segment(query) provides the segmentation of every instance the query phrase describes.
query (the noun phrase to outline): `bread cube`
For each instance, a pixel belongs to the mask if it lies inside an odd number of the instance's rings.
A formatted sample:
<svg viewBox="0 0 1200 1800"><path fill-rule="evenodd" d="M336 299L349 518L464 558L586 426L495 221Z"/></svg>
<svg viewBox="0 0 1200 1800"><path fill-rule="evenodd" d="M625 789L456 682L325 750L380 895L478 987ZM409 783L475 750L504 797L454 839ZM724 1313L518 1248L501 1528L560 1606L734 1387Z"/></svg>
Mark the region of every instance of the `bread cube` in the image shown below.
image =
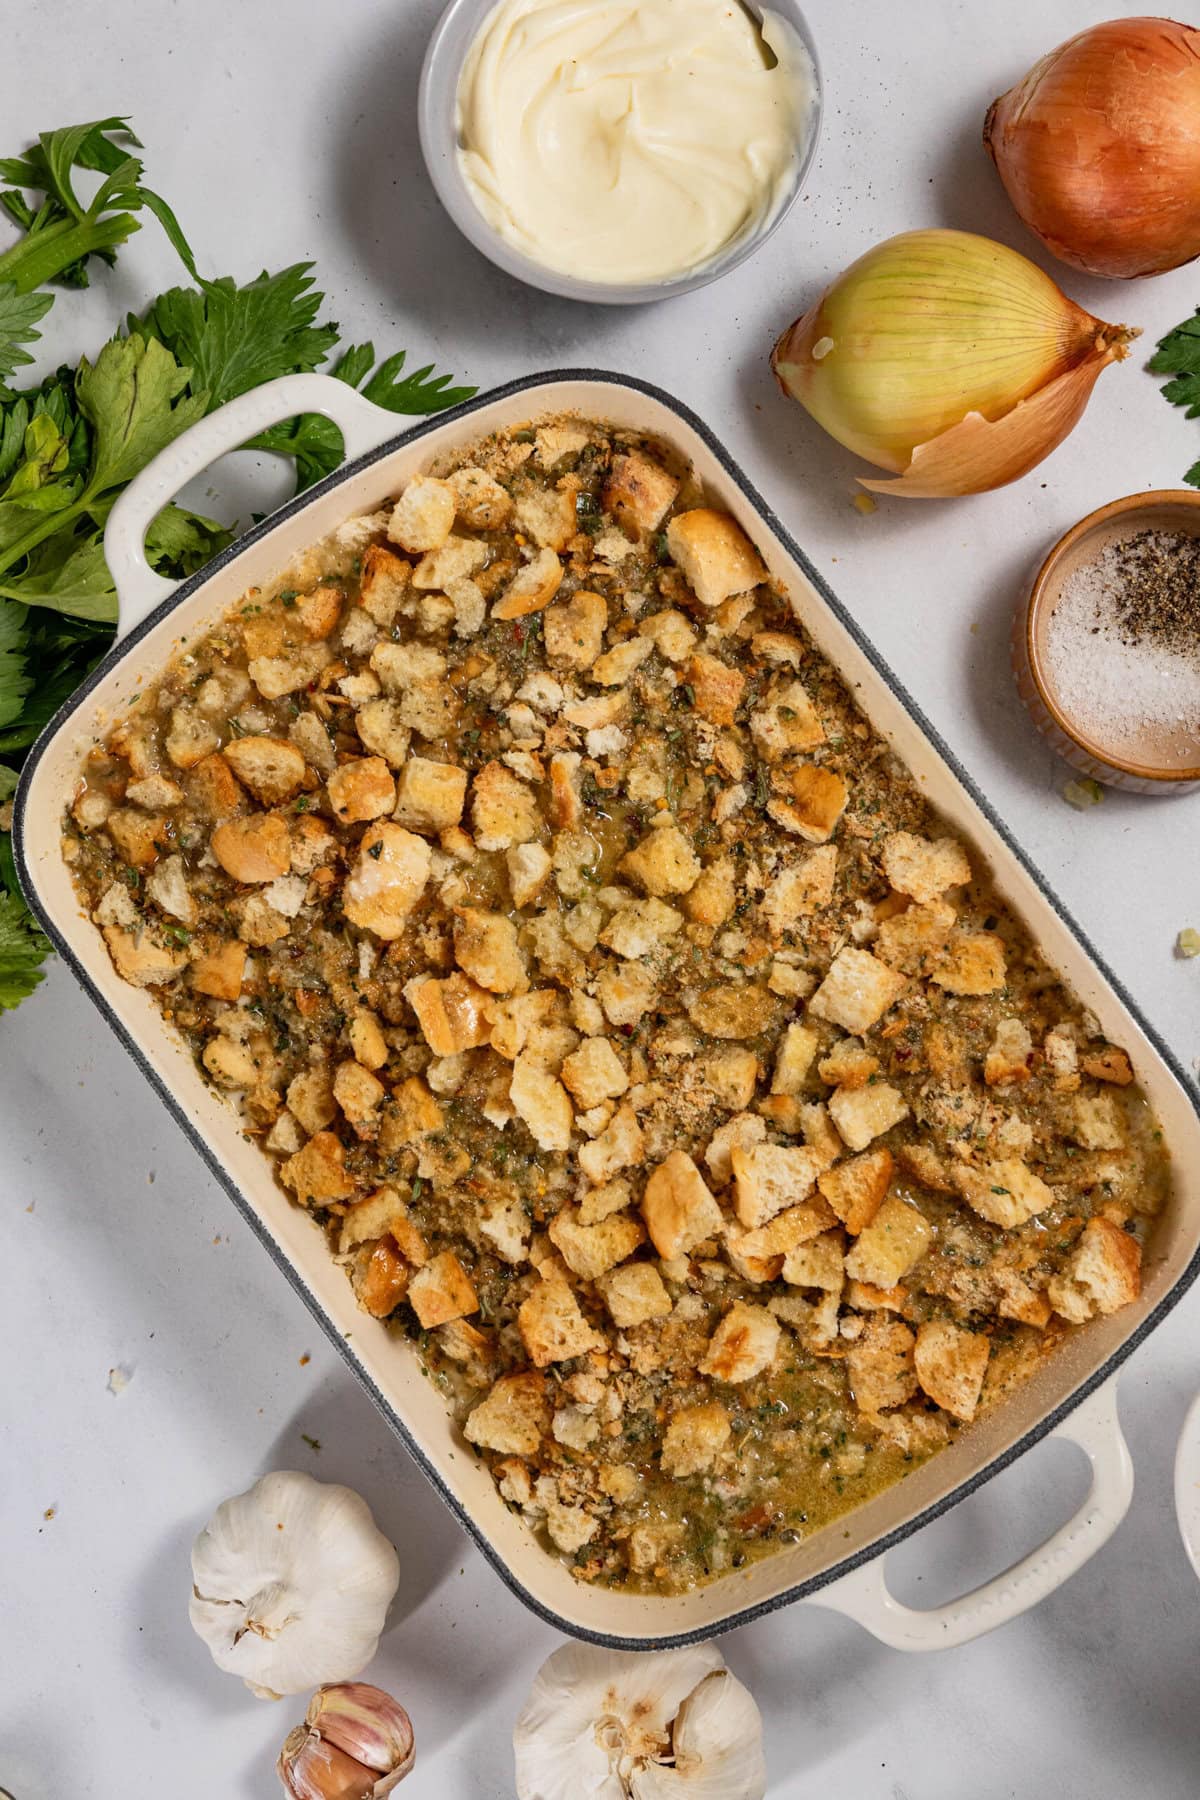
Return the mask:
<svg viewBox="0 0 1200 1800"><path fill-rule="evenodd" d="M638 450L615 454L601 497L601 508L633 533L649 533L657 529L679 491L679 481L657 462Z"/></svg>
<svg viewBox="0 0 1200 1800"><path fill-rule="evenodd" d="M605 1348L604 1337L590 1325L580 1309L575 1296L564 1280L554 1278L539 1282L518 1310L518 1330L530 1360L537 1369Z"/></svg>
<svg viewBox="0 0 1200 1800"><path fill-rule="evenodd" d="M510 1102L542 1150L565 1151L569 1148L574 1117L569 1095L561 1083L526 1052L514 1060L510 1089Z"/></svg>
<svg viewBox="0 0 1200 1800"><path fill-rule="evenodd" d="M933 1242L934 1229L916 1208L894 1194L885 1197L869 1223L863 1228L845 1260L846 1273L851 1277L885 1289L893 1287L919 1262Z"/></svg>
<svg viewBox="0 0 1200 1800"><path fill-rule="evenodd" d="M500 1377L487 1396L468 1415L463 1428L468 1442L504 1455L531 1457L536 1454L550 1423L550 1408L547 1400L545 1376L532 1372Z"/></svg>
<svg viewBox="0 0 1200 1800"><path fill-rule="evenodd" d="M729 1442L732 1428L727 1410L716 1401L680 1409L674 1413L664 1433L661 1454L663 1472L679 1480L709 1470Z"/></svg>
<svg viewBox="0 0 1200 1800"><path fill-rule="evenodd" d="M930 979L946 991L960 995L977 996L996 991L1004 986L1007 978L1006 962L1003 941L989 932L952 938L944 954L931 971Z"/></svg>
<svg viewBox="0 0 1200 1800"><path fill-rule="evenodd" d="M1070 1135L1086 1149L1101 1150L1119 1149L1125 1146L1128 1136L1125 1115L1119 1100L1111 1092L1102 1092L1091 1096L1077 1095L1073 1105Z"/></svg>
<svg viewBox="0 0 1200 1800"><path fill-rule="evenodd" d="M688 580L700 604L708 608L716 608L731 595L746 593L767 579L767 571L747 536L729 515L707 508L698 508L676 515L668 524L666 534L668 551Z"/></svg>
<svg viewBox="0 0 1200 1800"><path fill-rule="evenodd" d="M404 995L416 1014L427 1043L437 1056L452 1056L488 1043L493 1027L493 1001L490 995L467 977L458 972L443 980L428 976L413 977L405 986Z"/></svg>
<svg viewBox="0 0 1200 1800"><path fill-rule="evenodd" d="M194 766L187 780L187 792L193 806L197 811L209 818L220 821L235 812L243 797L242 790L225 758L218 752L214 752Z"/></svg>
<svg viewBox="0 0 1200 1800"><path fill-rule="evenodd" d="M283 1185L292 1189L300 1203L306 1205L324 1205L331 1201L346 1199L354 1192L354 1182L345 1169L345 1153L343 1145L334 1133L324 1130L314 1135L302 1150L281 1165L278 1175Z"/></svg>
<svg viewBox="0 0 1200 1800"><path fill-rule="evenodd" d="M1055 1203L1054 1190L1018 1159L1011 1158L989 1162L982 1167L960 1166L953 1169L951 1177L955 1187L975 1212L988 1221L1005 1229L1011 1229L1023 1224Z"/></svg>
<svg viewBox="0 0 1200 1800"><path fill-rule="evenodd" d="M786 1254L781 1273L783 1281L793 1286L840 1293L845 1281L844 1268L845 1240L842 1231L835 1229L823 1232L798 1244Z"/></svg>
<svg viewBox="0 0 1200 1800"><path fill-rule="evenodd" d="M444 1323L478 1312L479 1304L473 1284L458 1258L452 1252L446 1251L434 1256L418 1270L410 1282L407 1297L422 1327L428 1330Z"/></svg>
<svg viewBox="0 0 1200 1800"><path fill-rule="evenodd" d="M543 823L533 791L499 761L491 761L475 776L472 788L471 814L473 833L477 846L483 851L502 850L537 839Z"/></svg>
<svg viewBox="0 0 1200 1800"><path fill-rule="evenodd" d="M869 1319L860 1337L851 1343L847 1356L847 1368L852 1396L859 1410L870 1415L904 1404L917 1390L917 1379L914 1367L915 1336L911 1329L900 1321L875 1317Z"/></svg>
<svg viewBox="0 0 1200 1800"><path fill-rule="evenodd" d="M235 1002L240 996L246 961L246 947L236 940L230 940L196 959L191 968L191 982L195 991L217 999Z"/></svg>
<svg viewBox="0 0 1200 1800"><path fill-rule="evenodd" d="M852 1236L858 1236L874 1219L886 1195L894 1169L894 1159L889 1149L881 1148L851 1158L818 1176L819 1190Z"/></svg>
<svg viewBox="0 0 1200 1800"><path fill-rule="evenodd" d="M553 548L544 548L528 563L521 566L492 609L492 617L499 620L512 620L529 616L544 611L560 587L565 571L564 566Z"/></svg>
<svg viewBox="0 0 1200 1800"><path fill-rule="evenodd" d="M622 1169L640 1164L644 1159L645 1150L644 1137L634 1109L625 1103L617 1110L608 1126L578 1151L578 1161L582 1170L595 1185L603 1185Z"/></svg>
<svg viewBox="0 0 1200 1800"><path fill-rule="evenodd" d="M835 771L811 763L797 765L787 776L788 798L772 798L767 805L768 815L785 829L814 844L826 843L831 837L849 800L849 789L843 777Z"/></svg>
<svg viewBox="0 0 1200 1800"><path fill-rule="evenodd" d="M963 1329L947 1318L922 1322L917 1331L914 1359L917 1380L927 1396L952 1415L966 1422L974 1419L990 1356L990 1343L986 1336Z"/></svg>
<svg viewBox="0 0 1200 1800"><path fill-rule="evenodd" d="M737 902L737 873L732 857L723 857L704 869L683 900L684 909L690 919L699 924L715 927L724 923L731 915Z"/></svg>
<svg viewBox="0 0 1200 1800"><path fill-rule="evenodd" d="M749 980L714 984L689 997L686 1002L687 1017L709 1037L725 1040L756 1038L771 1026L780 1011L775 998L766 987Z"/></svg>
<svg viewBox="0 0 1200 1800"><path fill-rule="evenodd" d="M468 465L453 472L446 479L456 498L457 519L471 530L488 531L497 529L506 523L512 512L512 497L497 480L481 468Z"/></svg>
<svg viewBox="0 0 1200 1800"><path fill-rule="evenodd" d="M1134 1077L1129 1057L1124 1050L1110 1045L1104 1045L1098 1049L1090 1050L1079 1058L1079 1068L1086 1074L1100 1081L1122 1086L1129 1085Z"/></svg>
<svg viewBox="0 0 1200 1800"><path fill-rule="evenodd" d="M366 822L391 813L396 801L396 784L387 763L383 758L373 756L344 762L327 778L326 788L334 815L343 824Z"/></svg>
<svg viewBox="0 0 1200 1800"><path fill-rule="evenodd" d="M988 1086L1013 1086L1025 1081L1030 1077L1033 1042L1028 1028L1015 1017L999 1021L984 1061L984 1080Z"/></svg>
<svg viewBox="0 0 1200 1800"><path fill-rule="evenodd" d="M759 915L773 938L778 938L801 919L810 916L829 904L833 895L838 853L836 846L828 844L813 849L801 859L787 866L771 880L759 905Z"/></svg>
<svg viewBox="0 0 1200 1800"><path fill-rule="evenodd" d="M324 1130L336 1118L337 1106L333 1091L332 1079L325 1067L303 1070L295 1076L288 1087L286 1096L288 1108L295 1116L306 1133L312 1136Z"/></svg>
<svg viewBox="0 0 1200 1800"><path fill-rule="evenodd" d="M410 579L412 565L383 546L368 545L362 556L359 595L359 604L374 623L386 630L392 625Z"/></svg>
<svg viewBox="0 0 1200 1800"><path fill-rule="evenodd" d="M550 855L542 845L533 842L510 846L505 853L511 896L515 907L522 908L531 905L543 887L552 865Z"/></svg>
<svg viewBox="0 0 1200 1800"><path fill-rule="evenodd" d="M565 1058L560 1075L577 1105L585 1109L595 1107L605 1100L619 1098L629 1087L629 1078L610 1041L604 1037L585 1038L577 1050Z"/></svg>
<svg viewBox="0 0 1200 1800"><path fill-rule="evenodd" d="M694 707L700 716L716 726L733 727L746 682L744 675L717 656L700 652L691 657L686 666L686 674L695 696Z"/></svg>
<svg viewBox="0 0 1200 1800"><path fill-rule="evenodd" d="M577 483L569 480L555 490L534 486L527 488L515 498L514 520L517 530L538 545L552 553L564 550L577 531L576 496Z"/></svg>
<svg viewBox="0 0 1200 1800"><path fill-rule="evenodd" d="M966 884L971 880L971 866L963 848L954 838L946 837L933 841L908 832L896 832L884 841L881 856L883 871L891 887L921 903L935 902L948 889Z"/></svg>
<svg viewBox="0 0 1200 1800"><path fill-rule="evenodd" d="M733 1177L732 1153L735 1148L748 1150L766 1140L766 1125L764 1119L754 1113L740 1112L720 1126L713 1135L704 1153L705 1164L718 1187L725 1187Z"/></svg>
<svg viewBox="0 0 1200 1800"><path fill-rule="evenodd" d="M779 1045L771 1087L772 1094L792 1095L801 1092L819 1046L819 1039L812 1027L793 1021L786 1028Z"/></svg>
<svg viewBox="0 0 1200 1800"><path fill-rule="evenodd" d="M290 799L299 789L305 776L305 760L299 749L280 739L253 735L231 740L223 756L239 781L249 788L259 802L269 807Z"/></svg>
<svg viewBox="0 0 1200 1800"><path fill-rule="evenodd" d="M572 1272L585 1280L594 1281L628 1259L645 1240L645 1230L638 1220L626 1212L617 1212L599 1223L582 1224L577 1208L566 1208L553 1219L548 1228L548 1235Z"/></svg>
<svg viewBox="0 0 1200 1800"><path fill-rule="evenodd" d="M666 1316L672 1311L672 1301L657 1269L650 1262L631 1262L602 1275L597 1283L614 1324L622 1330Z"/></svg>
<svg viewBox="0 0 1200 1800"><path fill-rule="evenodd" d="M600 934L599 942L626 960L639 961L649 956L683 927L683 919L681 914L658 899L651 897L644 900L631 901L614 913L608 924Z"/></svg>
<svg viewBox="0 0 1200 1800"><path fill-rule="evenodd" d="M392 512L387 529L388 538L410 554L437 550L447 541L455 521L458 501L454 488L447 482L427 475L418 474L409 481Z"/></svg>
<svg viewBox="0 0 1200 1800"><path fill-rule="evenodd" d="M377 1137L379 1128L378 1110L386 1096L386 1089L371 1072L355 1061L351 1060L341 1063L335 1073L333 1084L334 1096L347 1120L361 1139L369 1140Z"/></svg>
<svg viewBox="0 0 1200 1800"><path fill-rule="evenodd" d="M719 1323L699 1367L700 1372L722 1382L736 1384L752 1379L771 1367L777 1353L781 1332L778 1320L765 1308L736 1301Z"/></svg>
<svg viewBox="0 0 1200 1800"><path fill-rule="evenodd" d="M410 913L425 890L431 867L431 851L426 841L392 822L383 821L372 824L361 838L357 860L346 880L343 891L343 909L347 920L387 941L400 937Z"/></svg>
<svg viewBox="0 0 1200 1800"><path fill-rule="evenodd" d="M620 859L619 867L621 872L635 881L650 895L660 897L685 893L694 885L701 873L701 866L689 839L674 825L668 825L648 832L639 844Z"/></svg>
<svg viewBox="0 0 1200 1800"><path fill-rule="evenodd" d="M218 862L233 879L246 884L268 882L288 873L291 866L291 844L286 820L277 813L256 813L224 821L215 828L211 840L211 849Z"/></svg>
<svg viewBox="0 0 1200 1800"><path fill-rule="evenodd" d="M904 978L866 951L852 946L839 951L809 1004L809 1012L857 1035L868 1032L895 1003L907 984Z"/></svg>
<svg viewBox="0 0 1200 1800"><path fill-rule="evenodd" d="M957 917L953 908L940 900L926 904L912 904L901 913L885 918L880 925L874 943L874 954L889 966L910 976L925 975L936 965L950 938Z"/></svg>
<svg viewBox="0 0 1200 1800"><path fill-rule="evenodd" d="M412 1220L407 1206L395 1188L386 1185L347 1208L342 1218L338 1242L339 1254L344 1255L362 1243L390 1235L407 1262L418 1268L428 1260L428 1249L420 1232Z"/></svg>
<svg viewBox="0 0 1200 1800"><path fill-rule="evenodd" d="M480 986L496 994L523 993L529 988L529 982L524 960L519 948L516 925L506 915L466 906L458 911L454 926L454 947L456 960L465 973Z"/></svg>
<svg viewBox="0 0 1200 1800"><path fill-rule="evenodd" d="M547 660L556 666L582 671L591 669L601 653L608 615L606 602L600 594L580 589L568 602L548 609L544 615L543 636Z"/></svg>
<svg viewBox="0 0 1200 1800"><path fill-rule="evenodd" d="M820 1162L815 1153L807 1147L786 1147L760 1142L747 1148L735 1145L729 1154L735 1187L735 1209L739 1220L748 1230L760 1226L784 1209L794 1207L809 1196L820 1172Z"/></svg>
<svg viewBox="0 0 1200 1800"><path fill-rule="evenodd" d="M651 639L663 660L676 664L685 662L697 642L696 634L684 613L668 608L640 617L638 624L639 634Z"/></svg>
<svg viewBox="0 0 1200 1800"><path fill-rule="evenodd" d="M657 984L651 970L633 963L603 967L596 980L596 996L608 1021L615 1026L635 1026L654 1002L657 992Z"/></svg>
<svg viewBox="0 0 1200 1800"><path fill-rule="evenodd" d="M822 1170L830 1168L841 1156L845 1147L832 1121L827 1105L821 1101L803 1106L800 1110L801 1132L805 1142L816 1154Z"/></svg>
<svg viewBox="0 0 1200 1800"><path fill-rule="evenodd" d="M1108 1219L1098 1215L1087 1223L1062 1273L1051 1278L1046 1295L1056 1311L1071 1323L1081 1323L1096 1314L1111 1314L1140 1296L1141 1250L1135 1238Z"/></svg>
<svg viewBox="0 0 1200 1800"><path fill-rule="evenodd" d="M722 1221L720 1209L690 1155L675 1149L652 1173L647 1183L641 1206L641 1212L651 1239L658 1254L668 1261L689 1251L699 1242L720 1232Z"/></svg>
<svg viewBox="0 0 1200 1800"><path fill-rule="evenodd" d="M788 756L821 745L826 735L820 717L801 682L794 680L773 689L766 703L750 717L751 734L762 756L769 762L777 762Z"/></svg>
<svg viewBox="0 0 1200 1800"><path fill-rule="evenodd" d="M469 579L486 563L488 553L487 546L479 540L467 538L452 533L441 546L424 554L412 571L411 584L416 590L425 591L448 592L454 583Z"/></svg>
<svg viewBox="0 0 1200 1800"><path fill-rule="evenodd" d="M829 1113L840 1136L851 1150L862 1151L877 1136L886 1131L906 1117L909 1109L900 1091L888 1083L878 1082L858 1089L838 1088L829 1101Z"/></svg>

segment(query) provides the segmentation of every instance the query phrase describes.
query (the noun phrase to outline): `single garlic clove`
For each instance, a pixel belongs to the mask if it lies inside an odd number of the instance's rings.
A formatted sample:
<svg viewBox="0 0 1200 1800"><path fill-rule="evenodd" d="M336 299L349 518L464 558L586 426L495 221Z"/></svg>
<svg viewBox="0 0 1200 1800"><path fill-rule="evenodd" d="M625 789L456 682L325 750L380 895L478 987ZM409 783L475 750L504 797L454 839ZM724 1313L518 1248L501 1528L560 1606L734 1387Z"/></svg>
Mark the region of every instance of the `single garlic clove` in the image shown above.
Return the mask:
<svg viewBox="0 0 1200 1800"><path fill-rule="evenodd" d="M375 1686L357 1681L326 1685L313 1696L306 1714L307 1725L321 1737L378 1774L394 1777L393 1785L412 1769L415 1753L413 1728L406 1710L387 1693Z"/></svg>
<svg viewBox="0 0 1200 1800"><path fill-rule="evenodd" d="M294 1800L375 1800L377 1772L367 1767L331 1743L325 1742L314 1732L302 1725L289 1733L277 1762L277 1771L286 1792Z"/></svg>

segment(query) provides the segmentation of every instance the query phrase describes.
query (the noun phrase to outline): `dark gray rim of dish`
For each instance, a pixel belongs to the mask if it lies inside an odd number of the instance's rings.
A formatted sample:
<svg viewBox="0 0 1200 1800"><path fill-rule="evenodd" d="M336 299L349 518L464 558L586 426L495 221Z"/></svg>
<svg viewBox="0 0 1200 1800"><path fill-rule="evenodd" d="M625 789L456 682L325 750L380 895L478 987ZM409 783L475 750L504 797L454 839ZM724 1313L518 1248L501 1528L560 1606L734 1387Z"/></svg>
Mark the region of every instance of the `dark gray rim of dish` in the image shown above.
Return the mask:
<svg viewBox="0 0 1200 1800"><path fill-rule="evenodd" d="M437 196L449 219L480 253L514 279L564 299L604 305L647 304L699 290L739 267L775 234L798 201L815 159L823 119L824 77L812 31L796 0L777 0L767 9L777 12L796 31L813 65L814 91L807 142L800 157L790 191L768 224L711 264L664 282L640 284L607 283L578 279L540 263L505 243L476 206L458 166L455 102L462 65L476 30L499 0L450 0L429 41L420 75L418 99L418 131L424 162ZM451 42L466 12L472 15L470 29L460 46Z"/></svg>
<svg viewBox="0 0 1200 1800"><path fill-rule="evenodd" d="M316 1323L356 1376L473 1542L512 1593L546 1623L574 1638L614 1649L648 1651L697 1644L808 1597L898 1545L975 1492L1038 1443L1108 1379L1171 1311L1200 1274L1200 1248L1160 1301L1098 1369L1009 1448L902 1525L791 1588L696 1629L646 1639L596 1632L571 1623L531 1595L424 1455L409 1430L245 1199L164 1079L131 1038L39 902L24 843L26 798L39 762L56 734L86 705L93 690L179 604L281 526L367 468L450 423L467 419L488 405L552 383L587 382L633 390L664 406L699 436L753 509L761 515L808 580L1029 876L1038 891L1114 991L1176 1080L1200 1119L1200 1097L1175 1056L1078 924L1064 907L974 781L776 515L703 421L685 404L654 384L606 370L563 368L513 380L401 433L347 464L264 519L185 581L109 652L80 689L60 708L32 746L16 792L12 840L17 871L28 903L52 943L105 1018L238 1211L307 1306Z"/></svg>

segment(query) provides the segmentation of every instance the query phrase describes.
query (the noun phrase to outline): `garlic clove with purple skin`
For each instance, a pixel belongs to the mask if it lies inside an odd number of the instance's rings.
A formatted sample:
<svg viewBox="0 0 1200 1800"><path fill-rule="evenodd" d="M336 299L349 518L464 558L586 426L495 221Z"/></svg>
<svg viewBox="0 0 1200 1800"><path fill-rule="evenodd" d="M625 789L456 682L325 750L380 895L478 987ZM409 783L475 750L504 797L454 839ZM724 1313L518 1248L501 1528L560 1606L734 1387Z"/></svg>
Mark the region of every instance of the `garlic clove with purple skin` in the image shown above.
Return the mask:
<svg viewBox="0 0 1200 1800"><path fill-rule="evenodd" d="M382 1800L410 1773L416 1757L412 1726L405 1709L383 1691L366 1683L348 1682L325 1686L313 1696L306 1713L306 1722L288 1734L276 1765L281 1781L292 1800Z"/></svg>

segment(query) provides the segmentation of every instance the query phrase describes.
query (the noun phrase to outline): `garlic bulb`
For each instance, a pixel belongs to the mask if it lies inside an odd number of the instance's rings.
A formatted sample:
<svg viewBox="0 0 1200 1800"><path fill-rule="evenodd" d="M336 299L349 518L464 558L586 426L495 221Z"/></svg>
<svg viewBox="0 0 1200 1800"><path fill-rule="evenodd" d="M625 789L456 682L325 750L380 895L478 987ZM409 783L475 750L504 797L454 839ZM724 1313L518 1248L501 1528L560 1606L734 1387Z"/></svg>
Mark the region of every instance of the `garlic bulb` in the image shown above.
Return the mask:
<svg viewBox="0 0 1200 1800"><path fill-rule="evenodd" d="M761 1800L767 1790L760 1712L750 1693L728 1670L713 1644L639 1656L570 1642L551 1655L542 1666L514 1730L517 1800L735 1800Z"/></svg>
<svg viewBox="0 0 1200 1800"><path fill-rule="evenodd" d="M292 1800L379 1800L393 1791L412 1769L415 1759L414 1733L406 1710L386 1693L370 1684L351 1682L325 1686L314 1695L306 1712L305 1723L288 1734L276 1765L280 1780Z"/></svg>
<svg viewBox="0 0 1200 1800"><path fill-rule="evenodd" d="M239 1675L259 1697L274 1698L355 1677L374 1653L400 1575L396 1551L376 1527L365 1501L347 1487L325 1484L299 1472L274 1472L263 1477L249 1491L224 1502L198 1537L192 1551L193 1592L189 1610L191 1621L219 1667Z"/></svg>

